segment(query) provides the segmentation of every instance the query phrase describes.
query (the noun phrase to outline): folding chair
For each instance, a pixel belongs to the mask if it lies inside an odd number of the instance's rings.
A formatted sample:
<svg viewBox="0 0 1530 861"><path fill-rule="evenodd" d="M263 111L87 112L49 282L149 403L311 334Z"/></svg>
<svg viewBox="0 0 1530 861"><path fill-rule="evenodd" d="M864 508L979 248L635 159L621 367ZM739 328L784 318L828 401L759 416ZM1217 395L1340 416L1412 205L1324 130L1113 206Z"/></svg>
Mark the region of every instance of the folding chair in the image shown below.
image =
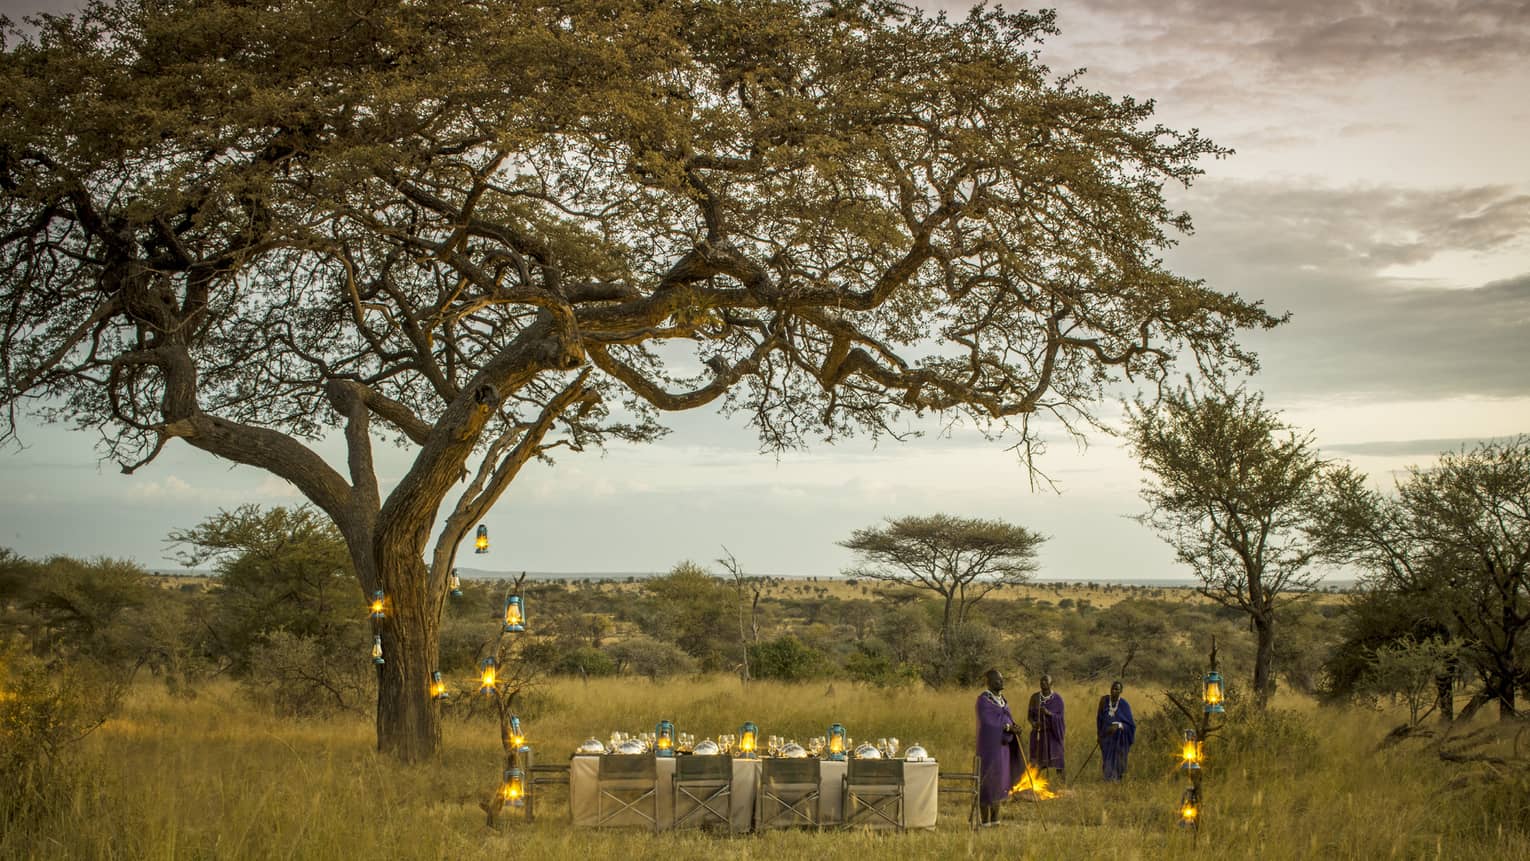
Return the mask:
<svg viewBox="0 0 1530 861"><path fill-rule="evenodd" d="M949 772L942 770L938 772L937 782L939 794L971 795L968 816L969 823L975 830L979 823L978 815L980 783L980 759L974 756L971 772Z"/></svg>
<svg viewBox="0 0 1530 861"><path fill-rule="evenodd" d="M843 785L843 821L846 826L861 825L902 830L905 826L904 803L904 761L895 759L875 760L853 760L848 760Z"/></svg>
<svg viewBox="0 0 1530 861"><path fill-rule="evenodd" d="M602 755L599 760L597 775L597 826L634 824L617 820L630 813L645 821L658 832L656 759L650 755Z"/></svg>
<svg viewBox="0 0 1530 861"><path fill-rule="evenodd" d="M673 778L674 828L697 827L720 824L732 832L731 806L732 760L730 756L682 756L676 758Z"/></svg>
<svg viewBox="0 0 1530 861"><path fill-rule="evenodd" d="M812 759L761 759L760 781L756 794L755 827L760 829L805 826L820 828L819 814L820 782L819 761Z"/></svg>

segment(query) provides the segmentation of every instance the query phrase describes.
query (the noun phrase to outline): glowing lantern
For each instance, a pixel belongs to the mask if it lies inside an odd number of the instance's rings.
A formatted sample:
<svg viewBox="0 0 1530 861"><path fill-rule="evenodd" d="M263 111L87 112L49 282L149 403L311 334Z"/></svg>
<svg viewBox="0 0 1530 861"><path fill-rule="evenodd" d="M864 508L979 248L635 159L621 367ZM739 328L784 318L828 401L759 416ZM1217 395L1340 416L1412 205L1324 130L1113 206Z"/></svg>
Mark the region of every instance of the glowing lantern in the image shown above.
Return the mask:
<svg viewBox="0 0 1530 861"><path fill-rule="evenodd" d="M1180 767L1187 770L1199 769L1203 760L1203 742L1197 739L1196 730L1185 730L1181 754L1182 759Z"/></svg>
<svg viewBox="0 0 1530 861"><path fill-rule="evenodd" d="M486 525L480 524L477 528L475 542L475 554L487 554L489 551L489 544L488 531Z"/></svg>
<svg viewBox="0 0 1530 861"><path fill-rule="evenodd" d="M372 657L374 664L381 665L385 663L383 655L383 648L380 634L375 634L372 650Z"/></svg>
<svg viewBox="0 0 1530 861"><path fill-rule="evenodd" d="M842 760L846 759L847 738L846 729L840 724L836 723L831 725L828 731L827 747L830 760Z"/></svg>
<svg viewBox="0 0 1530 861"><path fill-rule="evenodd" d="M656 756L665 757L671 757L675 755L675 728L672 722L668 720L662 720L656 725L654 747Z"/></svg>
<svg viewBox="0 0 1530 861"><path fill-rule="evenodd" d="M1222 678L1219 672L1212 670L1205 675L1203 697L1205 713L1225 713L1223 703L1224 695Z"/></svg>
<svg viewBox="0 0 1530 861"><path fill-rule="evenodd" d="M378 590L373 593L373 597L370 605L371 619L378 620L385 618L386 614L386 599L384 591Z"/></svg>
<svg viewBox="0 0 1530 861"><path fill-rule="evenodd" d="M1179 806L1179 827L1198 829L1200 810L1198 794L1193 786L1186 789Z"/></svg>
<svg viewBox="0 0 1530 861"><path fill-rule="evenodd" d="M453 569L449 578L450 597L458 598L463 596L463 592L461 588L461 583L456 569Z"/></svg>
<svg viewBox="0 0 1530 861"><path fill-rule="evenodd" d="M510 715L507 739L509 746L512 750L527 750L526 740L519 717L515 715Z"/></svg>
<svg viewBox="0 0 1530 861"><path fill-rule="evenodd" d="M511 768L504 771L500 794L502 799L513 806L520 806L524 805L525 785L522 770L518 768Z"/></svg>
<svg viewBox="0 0 1530 861"><path fill-rule="evenodd" d="M484 659L480 666L481 672L481 686L479 690L480 693L488 694L494 690L496 685L496 675L497 671L495 659L492 657Z"/></svg>
<svg viewBox="0 0 1530 861"><path fill-rule="evenodd" d="M437 700L444 700L450 698L440 670L432 671L431 679L430 692L432 699Z"/></svg>
<svg viewBox="0 0 1530 861"><path fill-rule="evenodd" d="M526 631L523 601L521 596L512 594L506 598L504 609L503 632L508 633L516 633Z"/></svg>
<svg viewBox="0 0 1530 861"><path fill-rule="evenodd" d="M757 757L758 737L758 726L752 722L745 722L742 726L739 733L738 749L742 758L753 759Z"/></svg>

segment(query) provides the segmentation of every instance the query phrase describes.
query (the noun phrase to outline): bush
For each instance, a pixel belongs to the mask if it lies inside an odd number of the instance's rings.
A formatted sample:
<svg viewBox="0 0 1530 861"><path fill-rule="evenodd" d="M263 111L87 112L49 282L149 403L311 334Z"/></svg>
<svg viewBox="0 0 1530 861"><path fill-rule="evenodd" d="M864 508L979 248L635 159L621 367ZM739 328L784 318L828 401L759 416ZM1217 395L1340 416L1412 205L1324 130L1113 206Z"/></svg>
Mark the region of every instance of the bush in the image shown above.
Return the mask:
<svg viewBox="0 0 1530 861"><path fill-rule="evenodd" d="M553 672L569 675L606 676L617 674L617 661L608 653L600 649L589 646L582 646L560 651L560 657L553 665Z"/></svg>
<svg viewBox="0 0 1530 861"><path fill-rule="evenodd" d="M820 676L827 668L827 661L822 652L805 645L792 635L788 634L773 640L749 646L750 669L755 678L787 681L797 681Z"/></svg>
<svg viewBox="0 0 1530 861"><path fill-rule="evenodd" d="M365 716L370 714L376 695L375 673L369 652L356 637L354 648L339 647L332 641L277 630L268 634L250 650L250 669L243 683L256 699L271 705L278 715L295 717L323 715L346 711Z"/></svg>
<svg viewBox="0 0 1530 861"><path fill-rule="evenodd" d="M615 662L618 673L629 673L655 679L681 674L695 673L697 666L696 660L675 645L640 635L609 645L606 651Z"/></svg>

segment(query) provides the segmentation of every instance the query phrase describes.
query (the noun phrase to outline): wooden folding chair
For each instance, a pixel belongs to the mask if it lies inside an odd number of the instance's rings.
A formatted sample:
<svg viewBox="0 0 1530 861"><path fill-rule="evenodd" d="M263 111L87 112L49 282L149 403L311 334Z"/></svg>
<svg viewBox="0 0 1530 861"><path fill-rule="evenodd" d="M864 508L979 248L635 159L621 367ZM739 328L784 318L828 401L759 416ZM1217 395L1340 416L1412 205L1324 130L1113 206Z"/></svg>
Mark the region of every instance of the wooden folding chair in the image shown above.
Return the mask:
<svg viewBox="0 0 1530 861"><path fill-rule="evenodd" d="M852 760L848 761L842 785L843 799L843 821L846 826L861 825L902 830L905 826L904 761L895 759L873 760Z"/></svg>
<svg viewBox="0 0 1530 861"><path fill-rule="evenodd" d="M699 827L720 824L732 832L731 804L732 792L732 758L728 756L682 756L675 759L676 770L673 776L674 828Z"/></svg>
<svg viewBox="0 0 1530 861"><path fill-rule="evenodd" d="M762 759L759 783L756 794L755 829L791 827L820 827L818 807L820 799L820 762L812 759Z"/></svg>
<svg viewBox="0 0 1530 861"><path fill-rule="evenodd" d="M617 820L633 813L658 832L656 759L650 755L604 755L599 758L597 777L597 826L633 824Z"/></svg>

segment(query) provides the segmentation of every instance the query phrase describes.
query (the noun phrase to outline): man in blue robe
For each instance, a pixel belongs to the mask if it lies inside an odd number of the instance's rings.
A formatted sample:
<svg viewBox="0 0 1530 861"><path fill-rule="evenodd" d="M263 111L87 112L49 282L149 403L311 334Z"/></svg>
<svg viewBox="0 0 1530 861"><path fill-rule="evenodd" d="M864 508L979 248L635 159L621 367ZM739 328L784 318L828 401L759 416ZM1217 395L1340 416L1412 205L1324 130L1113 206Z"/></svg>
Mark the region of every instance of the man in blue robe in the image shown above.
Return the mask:
<svg viewBox="0 0 1530 861"><path fill-rule="evenodd" d="M1050 676L1044 673L1040 679L1040 691L1031 695L1027 713L1030 726L1030 764L1038 770L1055 769L1056 774L1048 778L1049 783L1060 786L1064 781L1064 750L1065 732L1064 705L1062 697L1052 690Z"/></svg>
<svg viewBox="0 0 1530 861"><path fill-rule="evenodd" d="M1118 679L1112 683L1109 694L1101 698L1097 714L1097 734L1102 759L1103 779L1108 782L1120 782L1124 776L1127 768L1128 754L1135 737L1135 721L1129 703L1120 696L1124 687Z"/></svg>
<svg viewBox="0 0 1530 861"><path fill-rule="evenodd" d="M980 778L979 797L980 822L984 827L998 824L1000 805L1009 795L1014 780L1023 774L1017 729L1006 700L1002 693L1004 682L1002 674L996 669L989 669L985 674L987 688L978 695L976 706L977 728L977 751Z"/></svg>

